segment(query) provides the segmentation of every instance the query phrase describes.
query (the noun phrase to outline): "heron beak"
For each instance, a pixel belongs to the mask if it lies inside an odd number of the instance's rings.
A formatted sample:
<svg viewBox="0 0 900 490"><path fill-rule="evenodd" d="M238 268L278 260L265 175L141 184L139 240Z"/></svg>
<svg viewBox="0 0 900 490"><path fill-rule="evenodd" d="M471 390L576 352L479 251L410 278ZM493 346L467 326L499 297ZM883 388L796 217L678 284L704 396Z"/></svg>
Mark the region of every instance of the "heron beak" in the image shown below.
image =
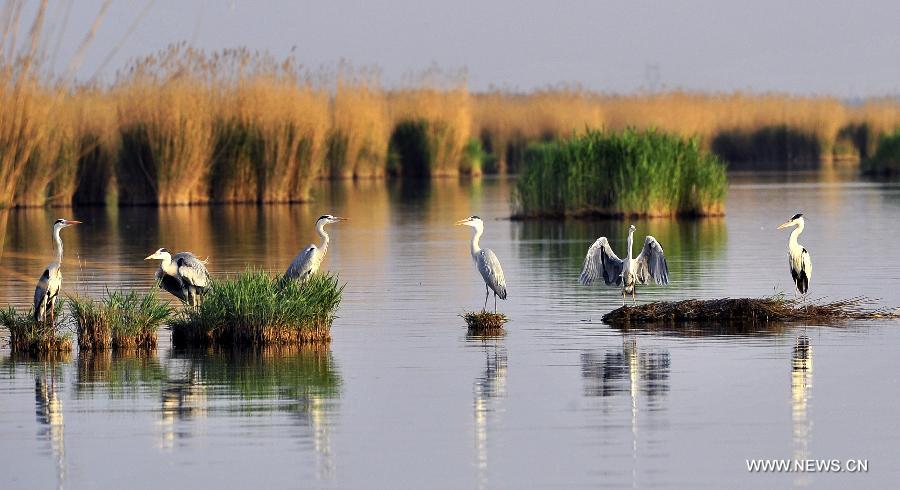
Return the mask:
<svg viewBox="0 0 900 490"><path fill-rule="evenodd" d="M469 219L463 219L461 220L457 220L459 221L455 222L455 226L461 226L465 224L468 220Z"/></svg>
<svg viewBox="0 0 900 490"><path fill-rule="evenodd" d="M147 257L143 260L149 260L154 259L154 255L151 255Z"/></svg>
<svg viewBox="0 0 900 490"><path fill-rule="evenodd" d="M784 223L778 227L779 230L782 229L786 228L792 225L794 223L790 222L785 222L787 223Z"/></svg>
<svg viewBox="0 0 900 490"><path fill-rule="evenodd" d="M339 222L340 221L349 221L349 218L339 217L334 217L335 220Z"/></svg>
<svg viewBox="0 0 900 490"><path fill-rule="evenodd" d="M67 226L80 224L82 223L81 221L73 220L66 220L66 222L65 222Z"/></svg>

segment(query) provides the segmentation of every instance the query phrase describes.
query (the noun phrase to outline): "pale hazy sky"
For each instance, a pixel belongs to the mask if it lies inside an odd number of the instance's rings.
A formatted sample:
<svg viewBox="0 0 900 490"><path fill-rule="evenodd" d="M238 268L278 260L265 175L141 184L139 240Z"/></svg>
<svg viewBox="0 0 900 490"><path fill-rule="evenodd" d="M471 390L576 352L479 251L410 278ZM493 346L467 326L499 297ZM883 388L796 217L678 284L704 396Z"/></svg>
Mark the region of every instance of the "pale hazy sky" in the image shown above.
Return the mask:
<svg viewBox="0 0 900 490"><path fill-rule="evenodd" d="M888 0L863 2L770 0L716 1L518 1L422 0L378 1L324 0L320 1L156 0L104 72L110 75L130 58L156 51L174 42L185 41L206 49L244 46L283 57L294 47L297 59L307 66L333 65L342 58L356 65L379 65L386 86L435 64L446 69L466 68L471 89L487 89L491 84L524 90L570 81L595 90L629 92L651 85L656 78L665 87L705 90L743 90L830 94L845 96L897 95L900 90L900 1ZM147 4L147 0L113 0L81 69L80 77L91 77ZM65 66L99 10L103 0L75 0L57 58L57 66ZM49 26L58 32L69 0L51 0Z"/></svg>

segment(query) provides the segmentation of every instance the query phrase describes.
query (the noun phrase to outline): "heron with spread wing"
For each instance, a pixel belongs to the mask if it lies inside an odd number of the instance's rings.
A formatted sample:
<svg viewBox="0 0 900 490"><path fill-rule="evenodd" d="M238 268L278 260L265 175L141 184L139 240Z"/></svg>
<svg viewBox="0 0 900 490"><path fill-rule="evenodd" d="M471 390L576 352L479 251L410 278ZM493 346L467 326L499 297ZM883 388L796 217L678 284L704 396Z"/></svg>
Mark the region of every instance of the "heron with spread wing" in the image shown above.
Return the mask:
<svg viewBox="0 0 900 490"><path fill-rule="evenodd" d="M626 259L620 259L613 251L606 237L601 237L596 240L589 249L585 258L580 278L581 284L588 285L597 280L602 278L606 285L622 286L623 307L626 303L626 294L631 294L636 306L635 287L638 283L643 284L653 283L661 285L668 285L668 268L662 247L654 237L648 235L645 239L643 248L636 258L632 256L633 235L637 227L630 225L627 241L628 254Z"/></svg>
<svg viewBox="0 0 900 490"><path fill-rule="evenodd" d="M503 300L507 299L507 293L504 275L499 260L494 252L489 249L481 249L479 245L479 241L484 231L484 224L481 218L477 216L470 217L456 222L456 226L468 226L474 229L473 237L471 241L470 252L478 271L484 279L486 290L485 302L484 309L486 309L488 298L491 291L493 291L495 300L495 306L494 311L496 312L497 305L496 301L497 297Z"/></svg>
<svg viewBox="0 0 900 490"><path fill-rule="evenodd" d="M190 252L180 252L173 255L165 248L160 248L144 260L161 260L160 267L155 274L160 287L177 297L183 302L191 306L198 306L202 296L210 286L210 275L206 267L206 261L201 260Z"/></svg>
<svg viewBox="0 0 900 490"><path fill-rule="evenodd" d="M56 261L50 264L44 271L39 280L34 293L34 320L44 322L49 311L50 323L54 324L55 308L62 281L61 267L63 256L63 244L59 232L64 228L82 223L80 221L57 219L54 223L52 230L52 236L56 249Z"/></svg>
<svg viewBox="0 0 900 490"><path fill-rule="evenodd" d="M319 235L323 240L320 247L311 244L296 255L283 277L282 281L295 280L306 281L309 277L317 272L326 255L330 240L330 237L324 229L325 225L349 220L345 218L330 215L321 215L316 222L316 228Z"/></svg>

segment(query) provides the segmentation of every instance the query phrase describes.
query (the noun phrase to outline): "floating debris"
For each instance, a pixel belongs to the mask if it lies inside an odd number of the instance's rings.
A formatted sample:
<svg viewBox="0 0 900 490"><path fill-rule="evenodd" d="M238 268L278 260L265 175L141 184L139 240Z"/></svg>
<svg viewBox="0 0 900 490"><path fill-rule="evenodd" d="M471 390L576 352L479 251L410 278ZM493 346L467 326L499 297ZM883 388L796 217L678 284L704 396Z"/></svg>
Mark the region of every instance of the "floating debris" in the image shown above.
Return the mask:
<svg viewBox="0 0 900 490"><path fill-rule="evenodd" d="M820 321L859 319L900 318L900 309L869 308L865 305L872 303L867 298L859 297L828 302L800 299L790 299L779 296L765 298L729 298L709 300L686 300L674 302L655 302L638 306L624 306L616 309L601 318L604 323L616 326L634 324L712 322L736 322L753 323L805 321L809 322Z"/></svg>

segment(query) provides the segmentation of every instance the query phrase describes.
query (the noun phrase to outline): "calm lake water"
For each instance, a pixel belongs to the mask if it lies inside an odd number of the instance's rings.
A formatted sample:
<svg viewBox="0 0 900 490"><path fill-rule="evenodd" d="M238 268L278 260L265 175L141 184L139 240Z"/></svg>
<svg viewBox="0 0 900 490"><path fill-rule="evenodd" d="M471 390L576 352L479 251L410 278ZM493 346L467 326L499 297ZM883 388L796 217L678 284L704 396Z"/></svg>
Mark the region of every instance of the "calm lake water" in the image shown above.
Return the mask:
<svg viewBox="0 0 900 490"><path fill-rule="evenodd" d="M332 242L325 266L348 284L329 348L316 350L201 354L173 351L167 331L160 331L160 349L149 356L74 353L53 363L13 358L3 338L0 362L0 470L5 487L391 487L612 487L889 486L899 481L900 322L891 320L822 325L773 326L764 330L705 329L620 331L600 323L600 316L621 304L620 292L606 287L581 287L577 280L584 254L594 238L605 234L622 255L628 221L508 222L510 180L488 179L425 183L375 182L323 184L315 204L291 206L244 206L13 211L0 217L6 230L0 245L0 303L26 307L39 274L52 257L49 227L55 217L79 218L85 224L65 230L64 294L99 295L107 288L150 288L157 264L141 260L160 246L209 256L213 275L236 273L249 265L281 272L299 249L315 239L314 219L325 212L352 219L330 227ZM789 232L775 228L796 212L804 212L808 223L800 241L811 251L815 268L810 292L817 298L873 297L880 306L900 305L900 266L896 263L900 186L867 182L836 172L731 176L727 218L698 221L636 220L637 235L654 234L666 250L672 281L668 288L640 287L637 300L762 296L792 289L785 253ZM505 337L485 339L467 336L459 313L481 307L485 291L468 254L469 229L451 226L472 213L486 219L483 245L497 252L506 274L510 298L500 306L511 319ZM868 473L749 473L746 459L868 459Z"/></svg>

